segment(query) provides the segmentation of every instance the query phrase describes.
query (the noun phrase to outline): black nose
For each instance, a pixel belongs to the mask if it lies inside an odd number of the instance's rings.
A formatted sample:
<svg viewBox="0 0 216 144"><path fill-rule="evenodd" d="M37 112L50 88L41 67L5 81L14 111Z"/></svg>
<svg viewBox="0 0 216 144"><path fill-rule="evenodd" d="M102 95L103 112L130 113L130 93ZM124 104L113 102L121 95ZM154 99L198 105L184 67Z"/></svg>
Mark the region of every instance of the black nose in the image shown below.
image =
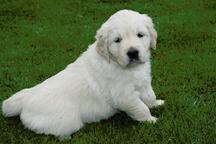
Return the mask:
<svg viewBox="0 0 216 144"><path fill-rule="evenodd" d="M138 60L139 58L138 59L139 51L133 48L130 48L128 52L127 53L127 54L131 61L132 60Z"/></svg>

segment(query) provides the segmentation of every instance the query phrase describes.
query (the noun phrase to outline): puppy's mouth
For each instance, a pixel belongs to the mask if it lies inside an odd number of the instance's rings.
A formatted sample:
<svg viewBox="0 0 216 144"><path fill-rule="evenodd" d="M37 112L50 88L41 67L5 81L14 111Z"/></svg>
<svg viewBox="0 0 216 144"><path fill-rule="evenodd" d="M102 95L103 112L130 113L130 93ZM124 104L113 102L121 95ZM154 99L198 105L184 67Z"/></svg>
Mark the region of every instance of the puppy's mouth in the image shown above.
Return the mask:
<svg viewBox="0 0 216 144"><path fill-rule="evenodd" d="M117 64L118 64L123 68L132 67L140 65L145 63L145 61L140 59L141 58L137 59L132 59L128 58L125 60L121 60L120 58L116 58L116 60Z"/></svg>
<svg viewBox="0 0 216 144"><path fill-rule="evenodd" d="M129 59L128 66L136 66L134 65L144 64L146 62L139 60L141 59Z"/></svg>

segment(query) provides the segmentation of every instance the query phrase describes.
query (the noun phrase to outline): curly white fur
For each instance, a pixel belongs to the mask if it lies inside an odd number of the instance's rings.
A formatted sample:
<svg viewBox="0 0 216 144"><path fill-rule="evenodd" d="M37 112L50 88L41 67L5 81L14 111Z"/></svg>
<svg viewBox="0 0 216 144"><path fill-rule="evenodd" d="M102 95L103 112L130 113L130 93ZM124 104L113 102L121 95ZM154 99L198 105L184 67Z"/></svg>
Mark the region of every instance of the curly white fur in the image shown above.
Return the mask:
<svg viewBox="0 0 216 144"><path fill-rule="evenodd" d="M146 15L129 10L121 10L110 17L101 27L98 31L96 37L96 42L89 47L75 62L67 66L67 68L57 74L34 87L22 90L12 96L3 102L2 107L3 114L8 117L19 115L24 126L37 133L50 134L61 137L68 136L77 131L86 123L97 122L103 119L107 119L119 111L124 111L135 120L140 121L146 121L155 122L156 118L151 115L149 108L155 106L161 105L165 102L162 100L157 100L151 85L150 56L150 47L154 48L156 45L157 34L154 28L151 18ZM133 63L128 57L127 53L131 47L136 49L139 53L139 61ZM136 33L141 33L142 37L138 37ZM116 42L116 38L120 38L121 42Z"/></svg>

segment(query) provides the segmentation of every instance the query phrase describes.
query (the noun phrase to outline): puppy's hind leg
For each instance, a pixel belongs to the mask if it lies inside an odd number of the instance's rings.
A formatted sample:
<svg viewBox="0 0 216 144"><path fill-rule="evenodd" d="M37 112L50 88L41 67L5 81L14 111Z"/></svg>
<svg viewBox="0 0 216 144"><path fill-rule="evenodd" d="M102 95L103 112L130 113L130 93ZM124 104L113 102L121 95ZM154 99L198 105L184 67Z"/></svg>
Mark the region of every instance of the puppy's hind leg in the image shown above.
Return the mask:
<svg viewBox="0 0 216 144"><path fill-rule="evenodd" d="M24 109L20 116L21 119L24 126L33 131L40 134L50 134L58 137L61 139L68 139L70 136L72 134L79 130L84 125L80 117L79 111L73 107L69 105L60 105L56 104L56 106L55 106L50 109L43 109L43 112L38 111L38 109L34 109L28 108L29 109Z"/></svg>

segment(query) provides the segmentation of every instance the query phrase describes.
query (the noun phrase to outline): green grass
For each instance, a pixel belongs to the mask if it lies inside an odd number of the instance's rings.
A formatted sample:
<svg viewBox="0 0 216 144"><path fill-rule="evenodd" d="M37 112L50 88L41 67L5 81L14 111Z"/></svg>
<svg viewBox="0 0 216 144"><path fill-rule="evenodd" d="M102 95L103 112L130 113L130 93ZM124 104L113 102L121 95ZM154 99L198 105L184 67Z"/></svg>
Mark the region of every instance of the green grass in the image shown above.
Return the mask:
<svg viewBox="0 0 216 144"><path fill-rule="evenodd" d="M152 51L152 64L153 86L158 97L166 100L166 106L151 110L159 119L156 124L140 123L134 121L122 113L113 117L108 120L86 125L83 129L72 135L72 139L61 143L86 144L94 143L111 144L126 144L153 143L164 144L168 143L173 144L179 143L186 144L205 144L216 143L216 65L216 2L212 0L116 0L63 0L56 2L49 0L0 0L0 103L12 94L24 88L33 86L60 71L68 64L72 62L86 49L88 45L94 42L94 36L96 31L105 20L111 15L118 10L126 8L149 14L154 20L159 37L156 51ZM21 143L26 144L38 143L45 144L51 144L60 143L54 136L37 135L23 127L18 117L14 118L5 118L0 114L0 143L5 144Z"/></svg>

